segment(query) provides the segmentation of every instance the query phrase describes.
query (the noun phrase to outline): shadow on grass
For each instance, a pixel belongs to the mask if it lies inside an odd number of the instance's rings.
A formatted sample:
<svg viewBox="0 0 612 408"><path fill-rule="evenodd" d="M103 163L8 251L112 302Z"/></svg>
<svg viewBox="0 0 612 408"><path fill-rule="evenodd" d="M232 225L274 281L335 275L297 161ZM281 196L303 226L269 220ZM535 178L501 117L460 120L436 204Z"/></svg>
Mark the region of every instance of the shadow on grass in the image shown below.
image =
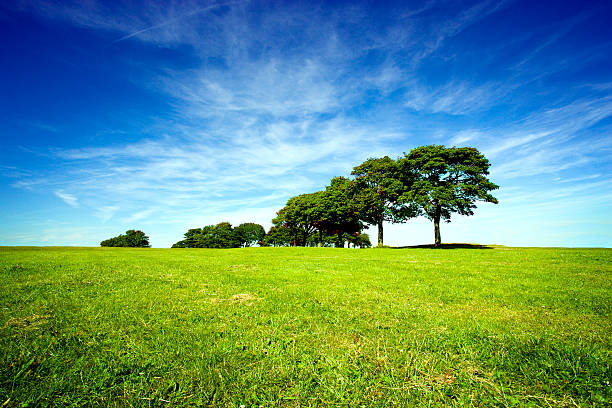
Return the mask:
<svg viewBox="0 0 612 408"><path fill-rule="evenodd" d="M444 243L439 246L435 246L434 244L420 245L409 246L393 247L389 248L396 249L416 249L420 248L431 249L494 249L496 246L475 244L463 243Z"/></svg>

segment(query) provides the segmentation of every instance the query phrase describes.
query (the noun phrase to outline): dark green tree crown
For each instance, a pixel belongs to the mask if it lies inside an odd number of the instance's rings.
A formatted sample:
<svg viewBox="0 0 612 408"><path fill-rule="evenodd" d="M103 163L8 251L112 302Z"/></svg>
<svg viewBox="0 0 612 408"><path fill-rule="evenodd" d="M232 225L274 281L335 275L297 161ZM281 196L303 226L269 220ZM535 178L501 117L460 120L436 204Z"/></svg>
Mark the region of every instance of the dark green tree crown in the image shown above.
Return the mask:
<svg viewBox="0 0 612 408"><path fill-rule="evenodd" d="M436 205L441 205L441 218L450 222L451 213L455 212L464 215L473 215L476 201L481 201L498 204L498 200L489 192L498 188L496 184L492 183L488 178L490 164L486 157L476 149L471 147L453 147L449 148L439 145L431 145L415 148L398 161L404 180L410 184L411 188L400 197L400 201L416 203L420 208L422 214L429 218L433 218Z"/></svg>

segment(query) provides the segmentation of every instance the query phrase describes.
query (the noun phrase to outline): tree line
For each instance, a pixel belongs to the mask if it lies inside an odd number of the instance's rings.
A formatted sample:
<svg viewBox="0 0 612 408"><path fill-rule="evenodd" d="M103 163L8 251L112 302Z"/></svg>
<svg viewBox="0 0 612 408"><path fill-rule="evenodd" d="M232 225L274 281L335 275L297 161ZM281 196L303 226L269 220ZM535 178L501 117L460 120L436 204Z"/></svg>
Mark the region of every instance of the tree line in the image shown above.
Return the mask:
<svg viewBox="0 0 612 408"><path fill-rule="evenodd" d="M499 187L488 179L490 163L484 155L473 147L447 147L440 145L429 145L415 148L394 160L387 156L380 158L371 158L353 168L350 177L333 177L324 190L303 194L290 198L272 221L273 225L267 233L260 224L244 223L234 228L227 222L188 230L184 235L184 239L174 244L172 248L233 248L257 245L262 246L332 246L343 247L347 242L355 247L371 247L368 235L361 232L368 225L375 225L378 231L377 246L384 246L384 222L400 223L419 216L424 216L432 221L434 226L434 246L441 246L440 221L450 222L452 213L469 216L473 215L478 201L493 203L499 202L490 192ZM102 242L101 246L131 246L127 245L110 245L132 242L125 237L139 231L130 230L126 234Z"/></svg>
<svg viewBox="0 0 612 408"><path fill-rule="evenodd" d="M229 222L222 222L218 224L188 230L184 235L184 239L174 244L171 248L234 248L256 246L335 246L337 241L335 236L324 234L320 241L315 239L311 234L305 242L297 239L290 229L283 226L272 226L267 233L261 225L253 223L243 223L234 228ZM355 247L371 247L367 233L342 237Z"/></svg>
<svg viewBox="0 0 612 408"><path fill-rule="evenodd" d="M261 225L253 223L245 223L241 224L235 228L228 222L222 222L216 225L212 225L201 228L189 229L184 235L184 239L174 244L171 248L233 248L253 246L257 244L261 246L263 245L266 234L265 230Z"/></svg>

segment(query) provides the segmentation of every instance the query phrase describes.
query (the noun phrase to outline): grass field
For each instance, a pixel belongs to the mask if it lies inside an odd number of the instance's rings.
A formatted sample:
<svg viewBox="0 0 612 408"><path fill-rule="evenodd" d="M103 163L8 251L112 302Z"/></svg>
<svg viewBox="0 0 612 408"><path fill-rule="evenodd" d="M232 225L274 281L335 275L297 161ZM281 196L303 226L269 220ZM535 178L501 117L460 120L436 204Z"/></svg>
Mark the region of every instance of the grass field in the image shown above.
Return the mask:
<svg viewBox="0 0 612 408"><path fill-rule="evenodd" d="M497 247L490 249L404 249L254 248L226 250L186 249L56 248L0 248L0 406L278 406L582 406L609 406L612 402L612 249L550 249Z"/></svg>

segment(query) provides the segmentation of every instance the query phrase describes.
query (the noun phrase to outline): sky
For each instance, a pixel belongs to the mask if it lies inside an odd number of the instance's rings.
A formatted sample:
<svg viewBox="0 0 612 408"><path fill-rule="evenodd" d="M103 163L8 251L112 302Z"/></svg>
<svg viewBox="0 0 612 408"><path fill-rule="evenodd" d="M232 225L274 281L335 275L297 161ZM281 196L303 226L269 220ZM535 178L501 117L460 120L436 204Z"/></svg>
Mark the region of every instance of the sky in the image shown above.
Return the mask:
<svg viewBox="0 0 612 408"><path fill-rule="evenodd" d="M494 193L500 204L479 204L473 217L453 216L451 223L442 225L442 241L521 246L612 246L612 3L605 1L453 1L449 0L348 2L202 1L39 1L0 2L0 245L59 245L98 246L100 241L132 229L144 230L154 247L169 247L189 229L226 221L233 223L256 222L268 229L276 212L294 195L323 190L333 176L348 176L353 168L370 157L399 157L420 145L475 146L491 161L490 179L501 187ZM418 217L403 224L385 225L385 244L398 246L433 243L433 223ZM367 230L375 240L376 227Z"/></svg>

